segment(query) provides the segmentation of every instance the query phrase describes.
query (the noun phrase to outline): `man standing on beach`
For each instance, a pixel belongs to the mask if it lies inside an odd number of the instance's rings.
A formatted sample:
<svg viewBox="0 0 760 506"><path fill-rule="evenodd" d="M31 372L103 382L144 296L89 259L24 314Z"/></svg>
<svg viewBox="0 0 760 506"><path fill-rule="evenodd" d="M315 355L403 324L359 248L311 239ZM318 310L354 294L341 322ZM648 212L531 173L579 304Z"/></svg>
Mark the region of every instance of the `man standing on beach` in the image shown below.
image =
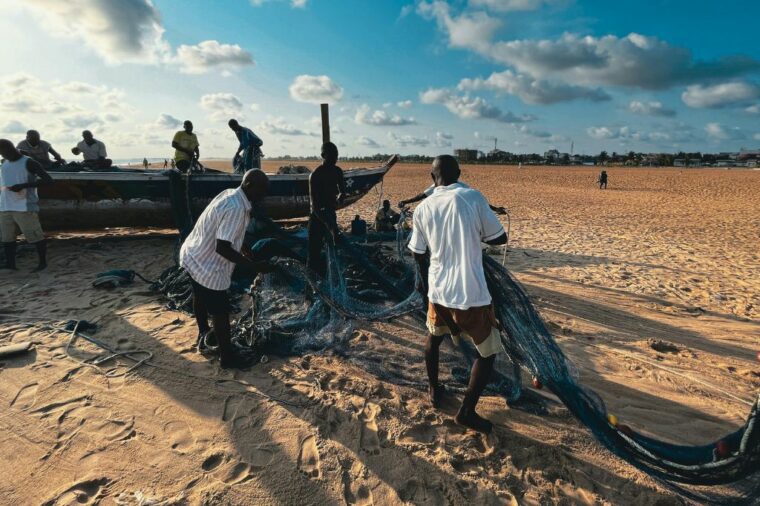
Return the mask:
<svg viewBox="0 0 760 506"><path fill-rule="evenodd" d="M104 143L94 138L93 134L88 129L82 132L83 140L78 143L76 147L71 150L74 155L82 154L84 159L83 166L93 169L105 169L111 167L112 161L108 159Z"/></svg>
<svg viewBox="0 0 760 506"><path fill-rule="evenodd" d="M33 272L41 271L47 267L46 256L46 243L38 215L39 208L38 204L37 187L52 184L53 180L37 161L21 154L8 139L0 139L0 155L5 160L0 167L0 234L3 244L6 262L2 268L16 270L16 226L20 229L28 243L35 245L38 255L38 266Z"/></svg>
<svg viewBox="0 0 760 506"><path fill-rule="evenodd" d="M476 414L475 408L492 372L496 353L503 350L490 294L487 287L482 260L481 241L491 245L505 244L507 240L505 230L481 193L458 183L460 172L457 160L451 155L441 155L434 160L431 174L435 183L435 191L414 211L413 230L408 246L422 269L427 261L426 250L430 253L427 287L422 287L429 299L427 320L428 336L425 353L430 398L434 407L439 407L445 388L438 382L439 348L446 333L456 340L462 335L472 340L479 354L473 365L469 383L461 406L455 419L459 424L484 433L491 432L492 423Z"/></svg>
<svg viewBox="0 0 760 506"><path fill-rule="evenodd" d="M65 163L65 162L57 151L52 148L51 144L46 141L41 140L39 132L35 130L29 130L26 134L26 139L18 143L17 148L23 155L31 158L40 164L43 169L48 170L56 168ZM50 158L51 153L56 161L54 165Z"/></svg>
<svg viewBox="0 0 760 506"><path fill-rule="evenodd" d="M174 158L176 162L176 167L182 172L187 172L190 168L192 161L199 159L199 143L196 134L193 133L193 125L191 121L186 120L183 125L183 130L175 133L172 143L172 147L176 149Z"/></svg>
<svg viewBox="0 0 760 506"><path fill-rule="evenodd" d="M432 195L435 189L435 184L432 184L421 193L409 199L403 200L398 202L398 207L402 209L410 204L418 202ZM499 215L503 215L507 214L506 208L502 207L497 207L489 204L489 208L495 213ZM462 182L458 182L462 187L466 188L470 188L468 185Z"/></svg>
<svg viewBox="0 0 760 506"><path fill-rule="evenodd" d="M228 123L229 127L234 131L239 141L239 146L233 158L233 165L234 173L238 174L242 174L249 170L261 168L261 159L262 153L260 149L264 142L248 128L240 125L236 119L230 119Z"/></svg>
<svg viewBox="0 0 760 506"><path fill-rule="evenodd" d="M342 169L336 165L338 157L338 150L336 145L330 141L322 145L321 154L323 163L310 174L309 179L310 208L311 212L308 225L308 267L322 276L326 274L326 264L322 256L322 252L325 240L329 233L336 242L339 232L336 213L338 204L343 200L346 190Z"/></svg>
<svg viewBox="0 0 760 506"><path fill-rule="evenodd" d="M199 331L198 347L200 351L205 336L210 330L208 319L210 314L213 325L214 334L219 345L221 368L244 368L252 365L243 357L235 354L232 347L229 316L230 308L228 290L235 265L239 265L254 272L270 271L269 263L255 262L248 256L241 253L245 232L250 220L252 205L263 199L267 192L269 182L267 177L261 170L253 170L245 173L240 187L223 191L212 200L199 217L192 231L183 244L180 253L180 264L191 278L193 293L193 307Z"/></svg>

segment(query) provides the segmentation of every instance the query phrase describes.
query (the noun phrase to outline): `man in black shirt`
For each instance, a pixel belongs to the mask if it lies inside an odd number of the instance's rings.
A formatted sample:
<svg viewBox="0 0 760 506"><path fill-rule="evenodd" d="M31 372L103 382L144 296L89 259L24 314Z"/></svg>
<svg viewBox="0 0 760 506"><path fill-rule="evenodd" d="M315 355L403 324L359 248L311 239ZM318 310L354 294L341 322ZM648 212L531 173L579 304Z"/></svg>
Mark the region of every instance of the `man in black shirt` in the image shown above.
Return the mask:
<svg viewBox="0 0 760 506"><path fill-rule="evenodd" d="M309 188L311 212L308 227L308 267L324 277L326 270L326 264L322 256L322 250L328 233L332 235L333 240L337 240L338 234L336 211L338 203L342 202L346 192L342 169L336 165L338 157L338 150L334 143L328 142L322 145L321 154L324 163L318 167L309 176Z"/></svg>

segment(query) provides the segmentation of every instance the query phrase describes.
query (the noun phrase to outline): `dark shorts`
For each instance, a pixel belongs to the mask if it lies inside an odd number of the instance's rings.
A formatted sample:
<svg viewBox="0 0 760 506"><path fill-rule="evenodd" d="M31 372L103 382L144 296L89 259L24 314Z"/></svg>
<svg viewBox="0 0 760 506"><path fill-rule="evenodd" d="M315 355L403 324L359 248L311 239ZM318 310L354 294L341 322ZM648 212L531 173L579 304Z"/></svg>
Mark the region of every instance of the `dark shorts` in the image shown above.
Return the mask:
<svg viewBox="0 0 760 506"><path fill-rule="evenodd" d="M176 168L182 172L184 173L187 172L191 165L191 161L189 160L184 159L176 161Z"/></svg>
<svg viewBox="0 0 760 506"><path fill-rule="evenodd" d="M213 290L205 287L192 280L193 297L202 303L210 315L224 315L230 313L230 305L228 293L226 290Z"/></svg>

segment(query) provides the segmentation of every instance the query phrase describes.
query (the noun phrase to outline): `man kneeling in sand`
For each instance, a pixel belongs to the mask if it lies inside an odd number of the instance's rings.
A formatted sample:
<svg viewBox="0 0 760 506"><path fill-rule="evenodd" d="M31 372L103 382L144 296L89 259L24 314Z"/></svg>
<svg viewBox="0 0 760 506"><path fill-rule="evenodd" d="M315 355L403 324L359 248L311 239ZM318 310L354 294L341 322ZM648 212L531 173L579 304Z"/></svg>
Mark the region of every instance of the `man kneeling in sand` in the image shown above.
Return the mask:
<svg viewBox="0 0 760 506"><path fill-rule="evenodd" d="M205 209L197 221L192 231L183 244L180 253L180 264L191 277L193 293L193 308L199 331L199 352L204 337L210 330L208 319L210 313L213 324L214 334L219 346L221 368L245 368L251 365L246 359L234 353L231 342L229 314L230 305L227 291L231 284L231 277L236 264L255 272L271 272L271 266L265 262L256 262L241 253L245 232L249 224L252 204L262 200L268 189L269 180L261 170L250 170L245 175L239 188L226 190L215 197Z"/></svg>
<svg viewBox="0 0 760 506"><path fill-rule="evenodd" d="M456 340L463 334L472 340L479 354L473 365L470 381L456 419L459 424L484 433L491 432L492 424L475 412L475 408L492 372L496 353L503 351L491 297L486 284L482 260L481 241L491 245L506 244L507 238L504 229L482 194L459 183L460 170L456 159L449 155L441 155L434 160L431 174L435 183L435 191L419 205L414 213L412 234L408 246L423 270L426 262L426 249L431 253L426 292L429 300L427 323L429 333L425 353L426 367L430 385L430 398L434 407L439 407L445 388L438 382L439 348L446 333Z"/></svg>

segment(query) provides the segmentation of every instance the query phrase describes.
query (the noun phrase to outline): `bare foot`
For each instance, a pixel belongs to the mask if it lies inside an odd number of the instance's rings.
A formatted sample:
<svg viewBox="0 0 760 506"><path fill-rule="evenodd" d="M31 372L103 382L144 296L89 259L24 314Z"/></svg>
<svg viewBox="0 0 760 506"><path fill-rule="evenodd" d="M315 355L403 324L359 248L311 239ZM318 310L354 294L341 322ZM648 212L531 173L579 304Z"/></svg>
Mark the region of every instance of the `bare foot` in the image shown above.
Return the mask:
<svg viewBox="0 0 760 506"><path fill-rule="evenodd" d="M440 384L434 387L429 385L429 397L433 408L439 408L443 400L443 398L446 392L444 385Z"/></svg>
<svg viewBox="0 0 760 506"><path fill-rule="evenodd" d="M493 425L490 421L480 416L473 410L469 411L462 407L458 412L455 418L456 423L463 426L482 433L488 434L492 431Z"/></svg>

